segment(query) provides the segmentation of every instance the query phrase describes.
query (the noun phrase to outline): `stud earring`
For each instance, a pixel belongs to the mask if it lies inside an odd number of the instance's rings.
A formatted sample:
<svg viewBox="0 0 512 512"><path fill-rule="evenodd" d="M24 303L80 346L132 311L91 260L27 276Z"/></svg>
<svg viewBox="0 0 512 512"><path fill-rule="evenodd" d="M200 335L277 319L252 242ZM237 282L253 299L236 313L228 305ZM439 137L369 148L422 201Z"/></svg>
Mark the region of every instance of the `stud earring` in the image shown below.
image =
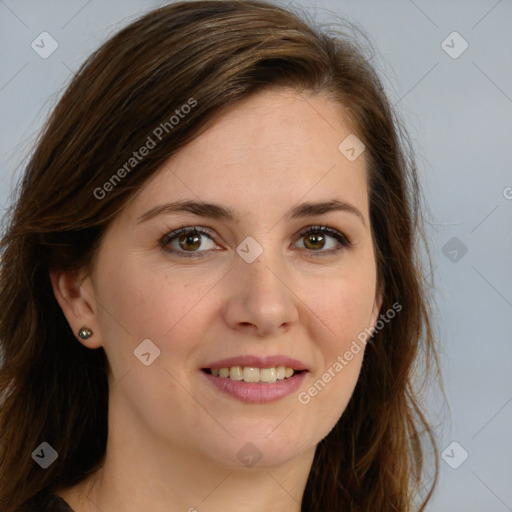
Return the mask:
<svg viewBox="0 0 512 512"><path fill-rule="evenodd" d="M86 327L82 327L79 331L78 336L83 340L85 340L91 337L93 333L92 330Z"/></svg>

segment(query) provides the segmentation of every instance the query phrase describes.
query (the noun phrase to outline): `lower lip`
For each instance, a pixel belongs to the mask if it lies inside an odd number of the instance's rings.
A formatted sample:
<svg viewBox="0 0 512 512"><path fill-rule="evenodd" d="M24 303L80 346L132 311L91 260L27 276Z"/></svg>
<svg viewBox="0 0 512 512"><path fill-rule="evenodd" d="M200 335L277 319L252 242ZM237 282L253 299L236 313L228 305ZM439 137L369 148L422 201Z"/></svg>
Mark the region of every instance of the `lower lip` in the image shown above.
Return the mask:
<svg viewBox="0 0 512 512"><path fill-rule="evenodd" d="M278 381L275 383L248 383L244 381L236 381L229 378L223 378L217 377L202 371L200 372L220 391L240 401L247 403L261 404L276 401L292 393L298 389L303 381L307 371L296 374L289 378Z"/></svg>

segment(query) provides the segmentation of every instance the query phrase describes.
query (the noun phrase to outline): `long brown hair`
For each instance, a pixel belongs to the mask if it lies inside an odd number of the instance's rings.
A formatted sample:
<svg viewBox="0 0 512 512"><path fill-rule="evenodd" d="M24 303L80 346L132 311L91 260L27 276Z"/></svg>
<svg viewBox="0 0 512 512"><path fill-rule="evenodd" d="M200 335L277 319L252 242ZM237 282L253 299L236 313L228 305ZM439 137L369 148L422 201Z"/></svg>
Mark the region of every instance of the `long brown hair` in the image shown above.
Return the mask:
<svg viewBox="0 0 512 512"><path fill-rule="evenodd" d="M101 467L106 450L108 401L107 363L104 349L88 350L76 340L53 294L48 271L88 267L111 220L163 162L200 133L220 112L256 92L273 86L325 95L347 110L366 149L371 226L375 246L379 286L383 294L382 312L398 302L403 308L369 343L358 383L344 415L317 448L301 508L307 512L364 511L398 511L423 510L433 488L418 500L427 439L435 449L434 437L419 404L412 372L425 376L438 365L431 323L431 298L419 259L418 242L423 239L419 182L409 142L384 93L381 82L352 38L329 34L285 9L257 0L196 1L174 3L149 12L107 41L81 66L46 123L21 180L1 244L0 295L0 338L3 355L0 377L0 509L5 512L28 510L31 501L76 484ZM32 460L31 453L42 442L47 442L59 453L56 461L44 471ZM161 128L157 142L145 157L127 169L126 162ZM186 103L191 107L176 123L169 119ZM433 450L434 484L437 477L438 459Z"/></svg>

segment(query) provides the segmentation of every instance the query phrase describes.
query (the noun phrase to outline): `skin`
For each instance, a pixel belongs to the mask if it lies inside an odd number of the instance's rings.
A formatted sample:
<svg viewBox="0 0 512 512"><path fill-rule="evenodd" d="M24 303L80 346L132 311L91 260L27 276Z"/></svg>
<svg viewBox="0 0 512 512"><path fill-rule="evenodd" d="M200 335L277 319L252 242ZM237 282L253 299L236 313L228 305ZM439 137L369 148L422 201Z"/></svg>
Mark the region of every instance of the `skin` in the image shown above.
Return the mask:
<svg viewBox="0 0 512 512"><path fill-rule="evenodd" d="M93 330L92 338L79 341L91 349L103 346L110 365L109 434L105 466L88 479L59 493L77 511L184 511L215 512L276 510L298 512L317 443L329 433L345 410L360 373L363 349L306 405L297 400L348 349L361 331L374 326L381 306L369 217L365 153L351 163L337 147L353 131L338 105L326 98L281 90L260 92L222 115L212 126L167 162L126 205L109 226L90 273L54 272L51 276L55 295L75 334L84 324ZM309 368L299 390L272 403L247 404L221 393L206 380L200 369L215 360L249 354L258 356L285 355L302 361ZM187 199L219 204L234 210L239 222L205 218L189 213L162 214L141 223L138 218L156 205ZM202 235L198 258L181 258L164 250L158 241L166 234L184 226L209 228L214 240ZM286 218L287 212L298 203L334 200L344 200L358 209L364 220L344 210L297 219ZM348 236L353 246L330 253L340 242L326 234L323 245L300 234L306 227L324 224ZM150 339L161 350L160 357L146 367L133 354L143 339ZM250 235L264 250L252 264L239 257L235 249ZM262 456L256 465L249 469L238 459L237 452L250 441ZM175 238L172 247L183 254L184 250Z"/></svg>

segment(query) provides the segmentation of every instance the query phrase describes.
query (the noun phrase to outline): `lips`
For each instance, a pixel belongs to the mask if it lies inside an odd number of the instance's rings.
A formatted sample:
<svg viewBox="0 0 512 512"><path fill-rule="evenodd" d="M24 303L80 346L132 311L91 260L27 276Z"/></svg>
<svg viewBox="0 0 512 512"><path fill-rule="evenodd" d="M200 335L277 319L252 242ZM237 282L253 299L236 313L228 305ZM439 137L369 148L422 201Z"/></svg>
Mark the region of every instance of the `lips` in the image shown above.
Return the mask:
<svg viewBox="0 0 512 512"><path fill-rule="evenodd" d="M300 385L307 371L306 366L300 361L284 356L277 356L259 357L248 355L223 359L210 363L201 369L203 374L216 389L240 401L247 403L264 403L278 400L295 391Z"/></svg>
<svg viewBox="0 0 512 512"><path fill-rule="evenodd" d="M307 366L299 360L293 359L282 355L262 357L248 355L243 356L237 356L216 361L208 364L203 367L206 369L217 369L236 366L246 367L265 368L281 366L289 367L297 371L300 370L307 370Z"/></svg>

